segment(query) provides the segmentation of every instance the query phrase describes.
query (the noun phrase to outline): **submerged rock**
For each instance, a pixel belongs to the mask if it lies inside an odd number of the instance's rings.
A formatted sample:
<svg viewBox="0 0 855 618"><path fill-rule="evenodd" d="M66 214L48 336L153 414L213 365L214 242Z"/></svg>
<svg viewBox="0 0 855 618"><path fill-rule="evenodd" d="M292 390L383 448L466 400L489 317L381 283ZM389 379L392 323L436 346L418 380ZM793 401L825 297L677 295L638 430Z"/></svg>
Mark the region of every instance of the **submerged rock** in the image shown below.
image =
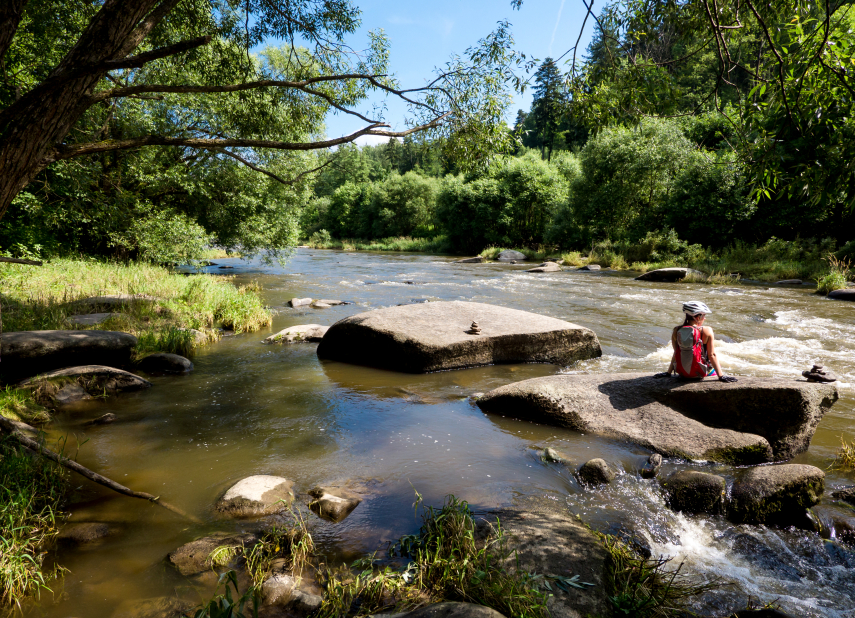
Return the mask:
<svg viewBox="0 0 855 618"><path fill-rule="evenodd" d="M541 457L544 461L556 463L560 463L564 461L564 458L555 450L548 447L544 449Z"/></svg>
<svg viewBox="0 0 855 618"><path fill-rule="evenodd" d="M472 603L460 602L440 602L442 603L431 604L403 614L395 614L396 618L504 618L503 614L491 608L485 606ZM375 618L381 618L384 614L377 614Z"/></svg>
<svg viewBox="0 0 855 618"><path fill-rule="evenodd" d="M616 478L616 473L611 468L606 461L600 458L596 458L588 461L579 468L578 475L581 481L587 485L594 486L608 484Z"/></svg>
<svg viewBox="0 0 855 618"><path fill-rule="evenodd" d="M652 453L641 466L639 470L640 477L647 479L654 478L658 473L661 467L663 460L662 456L657 453Z"/></svg>
<svg viewBox="0 0 855 618"><path fill-rule="evenodd" d="M103 415L86 423L87 426L96 426L113 423L118 419L117 415L113 413L107 413Z"/></svg>
<svg viewBox="0 0 855 618"><path fill-rule="evenodd" d="M331 326L318 348L319 357L334 360L415 373L510 362L547 362L565 365L574 361L601 356L602 351L596 336L590 329L542 315L480 303L452 301L407 305L376 310L345 318ZM477 320L481 330L479 337L468 334L473 320Z"/></svg>
<svg viewBox="0 0 855 618"><path fill-rule="evenodd" d="M654 378L644 374L575 374L536 378L504 386L489 392L477 402L482 411L560 426L633 443L667 456L738 463L757 463L789 459L806 450L818 423L838 397L836 386L781 379L743 378L734 384L711 381L693 381Z"/></svg>
<svg viewBox="0 0 855 618"><path fill-rule="evenodd" d="M166 373L185 373L191 371L194 367L192 362L185 357L177 354L167 353L154 353L144 358L138 362L138 366L146 372L155 373L161 372Z"/></svg>
<svg viewBox="0 0 855 618"><path fill-rule="evenodd" d="M537 273L550 272L558 272L562 271L561 267L557 263L553 262L544 262L539 266L531 269L527 269L525 272Z"/></svg>
<svg viewBox="0 0 855 618"><path fill-rule="evenodd" d="M484 257L478 256L477 257L469 258L462 259L454 261L453 263L482 263L486 261Z"/></svg>
<svg viewBox="0 0 855 618"><path fill-rule="evenodd" d="M851 504L855 505L855 487L851 487L840 490L832 492L832 497L841 500L845 501Z"/></svg>
<svg viewBox="0 0 855 618"><path fill-rule="evenodd" d="M107 523L97 522L74 522L64 525L61 529L57 538L60 543L75 545L82 545L92 543L107 537L116 532L114 528Z"/></svg>
<svg viewBox="0 0 855 618"><path fill-rule="evenodd" d="M666 495L666 502L671 509L692 514L704 513L717 514L723 512L726 487L726 482L724 478L717 475L694 470L680 470L661 482Z"/></svg>
<svg viewBox="0 0 855 618"><path fill-rule="evenodd" d="M332 486L320 486L312 489L307 493L315 499L308 505L318 516L333 522L341 522L363 501L361 497L345 488Z"/></svg>
<svg viewBox="0 0 855 618"><path fill-rule="evenodd" d="M263 342L268 344L277 343L310 342L315 342L319 341L323 338L329 327L315 324L292 326L282 330L277 333L266 338Z"/></svg>
<svg viewBox="0 0 855 618"><path fill-rule="evenodd" d="M635 278L636 280L666 282L673 282L681 280L689 276L700 277L706 277L706 275L700 271L690 268L674 267L658 269L647 272Z"/></svg>
<svg viewBox="0 0 855 618"><path fill-rule="evenodd" d="M107 366L93 365L70 367L41 374L23 382L18 386L35 390L37 400L44 405L65 405L96 396L112 395L121 392L140 390L151 387L151 383L141 377L126 371Z"/></svg>
<svg viewBox="0 0 855 618"><path fill-rule="evenodd" d="M293 490L293 482L282 477L263 475L255 475L241 480L228 489L216 506L218 510L234 517L254 517L268 515L287 509L294 497Z"/></svg>
<svg viewBox="0 0 855 618"><path fill-rule="evenodd" d="M249 548L258 541L258 535L251 533L236 534L220 533L192 541L183 545L167 555L167 562L177 569L184 576L194 575L211 570L212 566L210 555L216 548L225 546Z"/></svg>
<svg viewBox="0 0 855 618"><path fill-rule="evenodd" d="M737 523L792 525L803 521L806 509L818 503L823 493L825 475L823 471L813 466L798 464L786 464L751 468L734 483L728 508L728 518Z"/></svg>
<svg viewBox="0 0 855 618"><path fill-rule="evenodd" d="M518 251L512 250L506 250L501 252L500 252L497 258L498 261L506 262L517 261L525 261L529 258L523 253Z"/></svg>
<svg viewBox="0 0 855 618"><path fill-rule="evenodd" d="M741 556L753 567L762 569L774 575L775 578L787 581L800 581L804 574L779 556L776 552L760 539L750 533L736 532L737 528L735 528L724 535L730 542L731 550Z"/></svg>
<svg viewBox="0 0 855 618"><path fill-rule="evenodd" d="M0 334L0 351L3 360L0 370L6 379L21 378L63 367L95 364L119 367L129 364L134 349L137 344L137 338L127 333L114 331L70 330L46 330L42 331L23 331Z"/></svg>

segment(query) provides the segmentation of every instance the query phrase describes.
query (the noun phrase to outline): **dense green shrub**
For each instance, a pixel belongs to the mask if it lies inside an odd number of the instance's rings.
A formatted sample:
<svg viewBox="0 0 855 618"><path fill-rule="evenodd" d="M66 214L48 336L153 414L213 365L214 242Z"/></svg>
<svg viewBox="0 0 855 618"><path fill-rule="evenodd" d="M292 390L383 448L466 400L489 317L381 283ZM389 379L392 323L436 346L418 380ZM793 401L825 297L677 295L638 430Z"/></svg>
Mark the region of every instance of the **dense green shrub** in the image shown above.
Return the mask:
<svg viewBox="0 0 855 618"><path fill-rule="evenodd" d="M408 172L403 175L392 174L384 181L376 185L372 198L371 225L371 238L383 238L393 236L409 236L416 228L427 225L433 218L439 185L435 179L422 176L415 172Z"/></svg>

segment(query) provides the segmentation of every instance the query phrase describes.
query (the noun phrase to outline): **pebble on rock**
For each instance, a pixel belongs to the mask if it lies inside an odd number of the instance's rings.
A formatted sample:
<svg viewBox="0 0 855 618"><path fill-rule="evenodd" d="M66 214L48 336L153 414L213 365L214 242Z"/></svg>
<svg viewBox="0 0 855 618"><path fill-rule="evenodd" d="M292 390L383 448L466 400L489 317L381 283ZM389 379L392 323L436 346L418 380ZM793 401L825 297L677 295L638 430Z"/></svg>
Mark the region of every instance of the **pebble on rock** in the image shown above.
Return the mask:
<svg viewBox="0 0 855 618"><path fill-rule="evenodd" d="M590 486L594 486L608 484L616 478L616 474L604 459L596 458L587 462L581 466L578 472L578 476L583 483Z"/></svg>
<svg viewBox="0 0 855 618"><path fill-rule="evenodd" d="M293 500L293 482L282 477L266 475L255 475L243 479L229 488L217 504L217 510L236 518L245 517L254 517L268 515L285 510Z"/></svg>

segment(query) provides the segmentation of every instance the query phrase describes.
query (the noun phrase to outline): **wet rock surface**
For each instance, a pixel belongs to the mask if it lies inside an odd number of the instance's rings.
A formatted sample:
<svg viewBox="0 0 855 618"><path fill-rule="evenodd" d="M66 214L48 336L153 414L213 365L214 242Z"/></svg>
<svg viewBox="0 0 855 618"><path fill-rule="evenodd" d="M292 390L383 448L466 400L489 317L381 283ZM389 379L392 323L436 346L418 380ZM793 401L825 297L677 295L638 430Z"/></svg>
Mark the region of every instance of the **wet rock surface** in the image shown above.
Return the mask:
<svg viewBox="0 0 855 618"><path fill-rule="evenodd" d="M639 473L642 478L648 479L656 477L660 469L663 462L663 459L661 455L657 453L653 453L643 462L639 469Z"/></svg>
<svg viewBox="0 0 855 618"><path fill-rule="evenodd" d="M137 365L144 371L152 373L185 373L193 370L193 363L185 357L177 354L167 353L155 353L145 357Z"/></svg>
<svg viewBox="0 0 855 618"><path fill-rule="evenodd" d="M263 475L256 475L242 479L229 488L218 502L216 506L217 510L233 517L257 517L271 514L285 510L294 499L293 482L282 477Z"/></svg>
<svg viewBox="0 0 855 618"><path fill-rule="evenodd" d="M788 525L802 523L806 509L818 503L824 490L824 472L817 467L801 464L784 464L751 468L735 481L731 493L731 499L728 509L728 518L737 523L770 524Z"/></svg>
<svg viewBox="0 0 855 618"><path fill-rule="evenodd" d="M385 308L348 317L332 325L318 347L318 355L322 358L413 373L417 373L507 362L547 362L565 365L577 360L601 356L601 350L596 335L589 329L556 319L536 314L487 304L458 301L444 301ZM479 337L467 333L473 321L477 321L481 329Z"/></svg>
<svg viewBox="0 0 855 618"><path fill-rule="evenodd" d="M690 381L654 378L647 374L579 374L542 377L510 384L486 393L477 403L482 410L521 419L552 424L634 443L668 456L738 463L757 463L789 459L807 449L816 427L824 414L838 398L837 386L781 379L741 378L738 383L728 384L717 381Z"/></svg>
<svg viewBox="0 0 855 618"><path fill-rule="evenodd" d="M288 304L292 307L297 307L311 305L314 299L308 298L292 298Z"/></svg>
<svg viewBox="0 0 855 618"><path fill-rule="evenodd" d="M123 370L107 366L93 365L85 365L46 372L22 382L18 387L36 389L37 399L44 405L67 405L91 397L150 388L152 384L139 376Z"/></svg>
<svg viewBox="0 0 855 618"><path fill-rule="evenodd" d="M329 327L317 324L309 324L288 327L268 337L262 341L268 344L277 343L318 342L323 338Z"/></svg>
<svg viewBox="0 0 855 618"><path fill-rule="evenodd" d="M855 487L850 487L845 489L839 490L832 492L832 497L849 503L855 505Z"/></svg>
<svg viewBox="0 0 855 618"><path fill-rule="evenodd" d="M616 474L606 461L600 458L595 458L584 463L578 471L579 478L585 485L594 486L608 484L616 478Z"/></svg>
<svg viewBox="0 0 855 618"><path fill-rule="evenodd" d="M137 338L127 333L112 331L52 330L42 331L23 331L0 334L0 351L3 361L0 371L6 379L19 379L55 369L64 367L94 364L121 367L129 364L134 349L137 344Z"/></svg>
<svg viewBox="0 0 855 618"><path fill-rule="evenodd" d="M799 570L781 558L777 553L761 540L749 533L734 531L727 535L732 551L744 557L746 561L754 567L762 569L783 580L798 581L804 576L804 572Z"/></svg>
<svg viewBox="0 0 855 618"><path fill-rule="evenodd" d="M561 272L562 268L558 264L554 262L544 262L539 266L534 268L528 269L524 272L538 273L551 272Z"/></svg>
<svg viewBox="0 0 855 618"><path fill-rule="evenodd" d="M681 470L664 479L661 483L666 495L666 502L671 509L692 514L704 513L719 514L723 512L726 487L726 482L724 478L714 474L693 470Z"/></svg>
<svg viewBox="0 0 855 618"><path fill-rule="evenodd" d="M252 533L235 534L223 533L213 535L204 537L185 544L168 554L167 562L177 569L183 576L191 576L211 570L210 554L220 546L245 547L250 547L258 541L259 535Z"/></svg>
<svg viewBox="0 0 855 618"><path fill-rule="evenodd" d="M548 447L543 450L542 458L544 461L556 463L560 463L564 461L564 457L554 449Z"/></svg>
<svg viewBox="0 0 855 618"><path fill-rule="evenodd" d="M643 274L635 278L637 280L646 281L669 282L675 282L683 279L690 275L697 277L705 277L706 275L700 271L691 268L675 267L665 268L653 270Z"/></svg>
<svg viewBox="0 0 855 618"><path fill-rule="evenodd" d="M313 499L309 506L318 516L333 522L341 522L363 501L360 496L344 487L336 486L318 486L308 492Z"/></svg>

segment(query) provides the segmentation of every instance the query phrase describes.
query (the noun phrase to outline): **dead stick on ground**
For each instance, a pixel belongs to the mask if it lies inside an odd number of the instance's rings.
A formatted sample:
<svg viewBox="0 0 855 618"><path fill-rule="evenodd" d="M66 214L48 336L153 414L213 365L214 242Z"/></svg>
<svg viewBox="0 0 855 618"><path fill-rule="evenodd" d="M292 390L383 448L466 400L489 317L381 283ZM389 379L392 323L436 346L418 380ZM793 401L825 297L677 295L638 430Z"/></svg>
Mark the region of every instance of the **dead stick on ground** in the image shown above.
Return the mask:
<svg viewBox="0 0 855 618"><path fill-rule="evenodd" d="M0 416L0 427L8 432L14 439L27 448L81 475L90 480L125 496L147 500L196 523L202 523L200 520L151 494L144 492L136 492L110 479L92 471L76 462L58 454L44 447L37 441L27 437L21 433L12 421Z"/></svg>

